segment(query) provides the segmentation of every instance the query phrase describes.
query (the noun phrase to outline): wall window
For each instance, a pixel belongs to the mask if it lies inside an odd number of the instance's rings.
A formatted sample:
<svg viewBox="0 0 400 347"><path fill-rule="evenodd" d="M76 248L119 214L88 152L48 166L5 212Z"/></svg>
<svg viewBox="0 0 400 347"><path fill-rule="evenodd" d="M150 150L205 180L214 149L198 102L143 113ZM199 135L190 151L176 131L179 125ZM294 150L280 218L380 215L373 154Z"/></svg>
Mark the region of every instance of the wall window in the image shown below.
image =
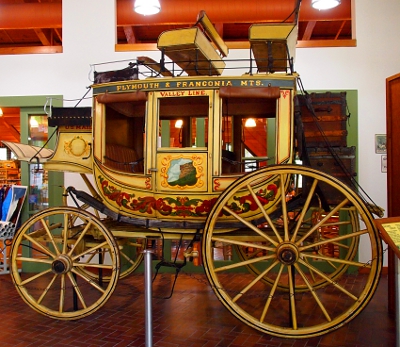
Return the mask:
<svg viewBox="0 0 400 347"><path fill-rule="evenodd" d="M29 210L34 211L41 210L49 207L48 200L48 172L43 169L43 165L32 160L29 166L29 187L28 194ZM48 139L48 124L47 115L30 115L28 122L28 144L40 147L45 146Z"/></svg>

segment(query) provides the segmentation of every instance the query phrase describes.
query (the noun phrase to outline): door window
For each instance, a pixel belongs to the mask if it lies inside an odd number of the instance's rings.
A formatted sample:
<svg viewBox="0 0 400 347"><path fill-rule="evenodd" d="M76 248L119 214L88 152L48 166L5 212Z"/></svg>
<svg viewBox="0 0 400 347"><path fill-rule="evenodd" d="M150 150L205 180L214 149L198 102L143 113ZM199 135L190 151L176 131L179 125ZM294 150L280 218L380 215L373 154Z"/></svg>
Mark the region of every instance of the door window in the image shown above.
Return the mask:
<svg viewBox="0 0 400 347"><path fill-rule="evenodd" d="M208 146L208 124L209 100L208 96L199 96L189 97L172 97L159 99L159 130L158 147L181 148L203 148Z"/></svg>

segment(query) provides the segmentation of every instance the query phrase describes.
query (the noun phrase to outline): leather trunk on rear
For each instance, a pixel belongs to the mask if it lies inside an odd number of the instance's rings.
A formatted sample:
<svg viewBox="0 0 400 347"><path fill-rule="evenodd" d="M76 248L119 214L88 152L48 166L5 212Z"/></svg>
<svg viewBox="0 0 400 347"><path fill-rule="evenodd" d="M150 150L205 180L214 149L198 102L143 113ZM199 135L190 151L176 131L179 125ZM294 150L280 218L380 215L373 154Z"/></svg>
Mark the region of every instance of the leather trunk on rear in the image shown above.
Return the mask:
<svg viewBox="0 0 400 347"><path fill-rule="evenodd" d="M346 92L337 93L327 92L325 93L313 93L306 95L297 95L296 107L295 111L301 113L301 118L303 125L306 147L347 147L347 131L346 127L347 123L346 106Z"/></svg>
<svg viewBox="0 0 400 347"><path fill-rule="evenodd" d="M335 148L331 148L333 155L328 148L307 148L307 151L310 162L310 166L315 169L322 171L338 179L351 187L352 185L351 180L357 175L355 169L356 163L355 161L356 147L339 147ZM331 188L331 186L322 183L320 186L323 191L325 198L329 204L338 204L342 201L344 197L342 194L338 194L336 190Z"/></svg>

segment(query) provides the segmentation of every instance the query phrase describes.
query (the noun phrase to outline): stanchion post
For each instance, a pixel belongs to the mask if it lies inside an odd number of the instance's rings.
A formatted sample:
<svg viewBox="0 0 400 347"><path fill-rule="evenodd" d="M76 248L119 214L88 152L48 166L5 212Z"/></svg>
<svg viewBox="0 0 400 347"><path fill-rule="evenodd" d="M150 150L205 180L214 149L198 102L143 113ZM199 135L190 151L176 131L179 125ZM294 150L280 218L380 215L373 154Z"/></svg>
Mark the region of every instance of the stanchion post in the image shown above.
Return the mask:
<svg viewBox="0 0 400 347"><path fill-rule="evenodd" d="M144 250L144 283L145 305L145 347L153 347L153 337L152 314L152 270L151 266L152 260L152 250Z"/></svg>

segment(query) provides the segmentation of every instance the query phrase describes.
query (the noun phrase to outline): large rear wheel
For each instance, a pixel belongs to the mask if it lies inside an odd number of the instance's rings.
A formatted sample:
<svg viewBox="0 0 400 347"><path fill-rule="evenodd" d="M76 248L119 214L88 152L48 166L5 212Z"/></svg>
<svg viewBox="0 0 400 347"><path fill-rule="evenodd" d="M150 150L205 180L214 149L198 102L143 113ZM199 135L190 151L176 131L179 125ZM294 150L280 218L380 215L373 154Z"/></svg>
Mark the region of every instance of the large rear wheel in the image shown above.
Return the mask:
<svg viewBox="0 0 400 347"><path fill-rule="evenodd" d="M236 317L250 326L266 333L285 338L304 338L320 335L338 328L358 315L371 299L379 281L382 263L381 242L370 212L358 195L341 182L326 174L306 167L293 165L280 165L266 168L246 175L229 186L217 201L207 220L203 240L203 257L206 274L218 298ZM273 202L267 203L257 193L265 180L274 181L277 191ZM239 251L228 263L215 257L215 247L223 244ZM294 198L287 200L290 182L294 179L300 183ZM245 208L238 208L239 202L248 203L251 199L251 220L247 217ZM335 205L326 202L326 193L339 199ZM234 219L235 230L230 229L226 223L227 215ZM359 242L362 246L362 252L357 253ZM237 197L248 196L247 200Z"/></svg>

